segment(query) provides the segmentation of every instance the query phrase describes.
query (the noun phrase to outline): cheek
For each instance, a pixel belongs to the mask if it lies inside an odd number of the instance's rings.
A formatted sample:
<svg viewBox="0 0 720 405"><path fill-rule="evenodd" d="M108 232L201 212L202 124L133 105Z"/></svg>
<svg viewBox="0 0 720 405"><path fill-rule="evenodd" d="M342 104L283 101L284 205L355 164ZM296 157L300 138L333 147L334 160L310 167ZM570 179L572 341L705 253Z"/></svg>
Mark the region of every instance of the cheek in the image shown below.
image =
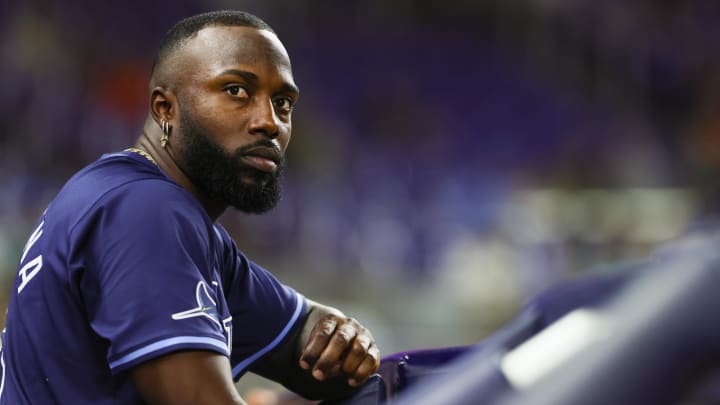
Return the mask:
<svg viewBox="0 0 720 405"><path fill-rule="evenodd" d="M222 146L227 150L232 150L234 147L241 146L249 140L242 136L238 136L242 131L244 124L241 120L240 115L234 112L226 111L221 108L213 108L209 113L203 112L202 116L197 117L204 130L206 136Z"/></svg>
<svg viewBox="0 0 720 405"><path fill-rule="evenodd" d="M218 118L217 109L207 98L194 96L189 98L181 105L179 109L185 123L191 124L193 130L199 131L206 136L212 136L222 130L223 120Z"/></svg>
<svg viewBox="0 0 720 405"><path fill-rule="evenodd" d="M291 124L287 124L286 129L278 138L278 141L280 145L282 151L284 152L285 150L288 146L291 139Z"/></svg>

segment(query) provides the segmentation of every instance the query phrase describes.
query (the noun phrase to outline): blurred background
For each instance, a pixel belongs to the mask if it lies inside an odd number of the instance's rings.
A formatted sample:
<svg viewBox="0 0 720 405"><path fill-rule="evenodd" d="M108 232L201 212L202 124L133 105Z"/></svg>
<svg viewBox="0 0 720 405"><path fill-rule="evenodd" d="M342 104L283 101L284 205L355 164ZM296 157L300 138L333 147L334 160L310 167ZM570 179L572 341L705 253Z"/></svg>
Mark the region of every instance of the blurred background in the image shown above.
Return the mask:
<svg viewBox="0 0 720 405"><path fill-rule="evenodd" d="M407 349L475 343L513 317L525 301L547 287L589 272L615 271L615 264L637 260L696 225L712 222L720 192L720 2L693 0L622 0L334 1L127 0L123 2L0 1L0 307L4 307L21 251L35 221L65 181L80 168L106 153L133 145L147 111L147 82L154 52L163 35L179 18L224 7L255 12L275 29L289 51L302 96L296 112L283 200L271 214L250 216L229 210L221 220L247 255L307 296L341 307L371 328L385 354Z"/></svg>

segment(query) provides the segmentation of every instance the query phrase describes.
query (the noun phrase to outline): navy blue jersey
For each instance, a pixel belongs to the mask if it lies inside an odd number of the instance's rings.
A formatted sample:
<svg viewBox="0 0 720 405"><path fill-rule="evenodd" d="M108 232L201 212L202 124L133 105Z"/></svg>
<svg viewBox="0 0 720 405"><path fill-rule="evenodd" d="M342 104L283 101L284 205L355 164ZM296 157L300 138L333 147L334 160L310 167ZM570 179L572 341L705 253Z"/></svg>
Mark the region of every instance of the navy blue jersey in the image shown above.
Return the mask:
<svg viewBox="0 0 720 405"><path fill-rule="evenodd" d="M24 248L11 294L0 354L0 404L91 404L142 403L128 373L132 367L153 358L178 350L210 350L230 357L234 378L239 378L253 362L278 345L306 311L305 299L244 256L222 227L213 223L197 200L145 158L129 152L106 155L77 174L66 184L41 217Z"/></svg>

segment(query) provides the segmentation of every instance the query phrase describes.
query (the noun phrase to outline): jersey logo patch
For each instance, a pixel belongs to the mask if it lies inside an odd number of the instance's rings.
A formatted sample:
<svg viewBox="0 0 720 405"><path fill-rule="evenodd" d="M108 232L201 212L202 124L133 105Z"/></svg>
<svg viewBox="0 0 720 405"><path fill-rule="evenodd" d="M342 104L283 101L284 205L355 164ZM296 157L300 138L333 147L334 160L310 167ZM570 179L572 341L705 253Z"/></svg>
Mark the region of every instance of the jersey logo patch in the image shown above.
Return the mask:
<svg viewBox="0 0 720 405"><path fill-rule="evenodd" d="M213 299L210 293L209 287L205 281L201 281L197 283L196 294L197 307L188 310L175 313L171 316L173 320L179 320L197 317L207 317L219 326L223 326L218 318L217 309L217 303Z"/></svg>

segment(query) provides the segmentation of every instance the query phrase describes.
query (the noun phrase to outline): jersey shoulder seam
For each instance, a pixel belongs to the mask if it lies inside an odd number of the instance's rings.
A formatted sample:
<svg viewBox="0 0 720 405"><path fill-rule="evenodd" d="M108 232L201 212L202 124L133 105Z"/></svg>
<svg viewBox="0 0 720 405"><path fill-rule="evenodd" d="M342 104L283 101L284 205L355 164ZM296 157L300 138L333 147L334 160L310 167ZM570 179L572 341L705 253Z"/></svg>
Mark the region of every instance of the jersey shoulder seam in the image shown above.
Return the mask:
<svg viewBox="0 0 720 405"><path fill-rule="evenodd" d="M158 177L147 177L143 178L138 178L129 180L121 183L105 191L97 197L93 203L85 210L69 228L68 235L72 235L77 225L91 213L97 205L104 201L109 194L116 192L122 188L134 183L148 181L156 181L167 184L172 188L182 191L184 190L178 185L169 180Z"/></svg>

